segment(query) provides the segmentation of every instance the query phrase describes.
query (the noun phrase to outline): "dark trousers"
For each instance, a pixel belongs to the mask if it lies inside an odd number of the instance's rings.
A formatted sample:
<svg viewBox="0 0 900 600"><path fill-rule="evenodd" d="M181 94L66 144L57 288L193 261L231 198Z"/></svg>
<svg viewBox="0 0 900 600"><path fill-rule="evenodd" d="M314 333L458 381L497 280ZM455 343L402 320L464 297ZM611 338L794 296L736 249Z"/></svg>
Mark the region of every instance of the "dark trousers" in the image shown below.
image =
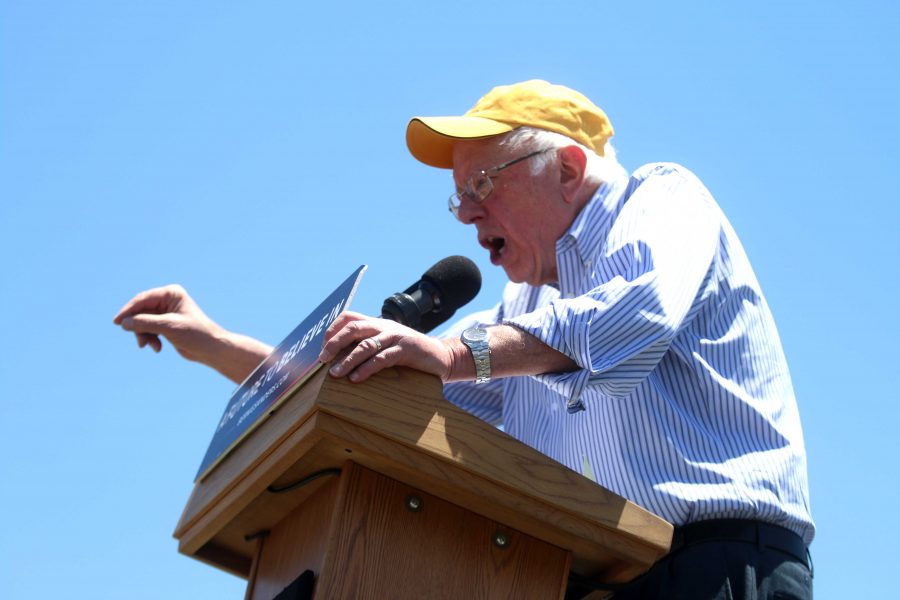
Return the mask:
<svg viewBox="0 0 900 600"><path fill-rule="evenodd" d="M648 573L614 594L614 600L762 600L767 599L812 600L812 576L805 547L798 536L780 527L750 521L722 520L695 524L676 530L672 552L653 566Z"/></svg>

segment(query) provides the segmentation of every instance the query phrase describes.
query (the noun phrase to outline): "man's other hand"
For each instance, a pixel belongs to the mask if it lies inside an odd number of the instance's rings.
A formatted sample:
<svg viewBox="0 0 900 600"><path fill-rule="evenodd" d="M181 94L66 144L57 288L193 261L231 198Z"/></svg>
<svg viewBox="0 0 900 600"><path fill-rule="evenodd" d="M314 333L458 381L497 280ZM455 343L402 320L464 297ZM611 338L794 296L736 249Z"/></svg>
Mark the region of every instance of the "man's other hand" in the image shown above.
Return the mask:
<svg viewBox="0 0 900 600"><path fill-rule="evenodd" d="M271 347L255 339L225 330L203 312L181 285L169 285L140 292L126 304L113 319L114 324L134 333L139 347L150 346L156 353L162 349L162 336L186 359L202 363L215 369L236 383L240 383L271 351Z"/></svg>
<svg viewBox="0 0 900 600"><path fill-rule="evenodd" d="M139 347L149 346L157 353L163 348L160 336L165 337L181 355L190 360L203 362L203 357L207 355L216 336L221 334L222 328L207 317L181 285L169 285L140 292L124 306L113 319L114 324L119 325L127 331L134 332Z"/></svg>

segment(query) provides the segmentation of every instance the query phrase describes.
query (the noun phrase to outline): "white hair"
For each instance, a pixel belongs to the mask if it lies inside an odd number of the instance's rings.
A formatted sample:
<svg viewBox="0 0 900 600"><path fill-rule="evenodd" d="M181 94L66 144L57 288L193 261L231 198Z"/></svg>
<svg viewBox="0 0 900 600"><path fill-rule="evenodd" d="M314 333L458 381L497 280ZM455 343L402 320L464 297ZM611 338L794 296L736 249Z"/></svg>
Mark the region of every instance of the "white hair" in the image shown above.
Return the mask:
<svg viewBox="0 0 900 600"><path fill-rule="evenodd" d="M561 148L574 145L582 149L587 159L586 176L589 180L612 182L627 177L627 173L617 160L615 150L609 142L605 144L603 157L592 150L568 137L558 133L532 127L518 127L500 138L497 146L525 153L536 150L548 148ZM553 153L545 153L535 157L529 164L531 175L541 174L554 159Z"/></svg>

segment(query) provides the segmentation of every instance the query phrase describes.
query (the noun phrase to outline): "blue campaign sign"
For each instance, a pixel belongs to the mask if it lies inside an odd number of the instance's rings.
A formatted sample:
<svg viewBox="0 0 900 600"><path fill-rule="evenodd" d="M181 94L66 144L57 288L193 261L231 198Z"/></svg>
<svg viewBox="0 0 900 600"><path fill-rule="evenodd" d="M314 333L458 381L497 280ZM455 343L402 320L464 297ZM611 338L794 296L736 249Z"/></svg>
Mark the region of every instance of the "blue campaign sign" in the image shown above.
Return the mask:
<svg viewBox="0 0 900 600"><path fill-rule="evenodd" d="M348 308L366 266L362 265L350 276L295 329L274 350L244 381L230 399L199 469L195 481L203 478L234 447L269 415L288 394L299 386L321 366L318 357L322 347L325 331L340 313Z"/></svg>

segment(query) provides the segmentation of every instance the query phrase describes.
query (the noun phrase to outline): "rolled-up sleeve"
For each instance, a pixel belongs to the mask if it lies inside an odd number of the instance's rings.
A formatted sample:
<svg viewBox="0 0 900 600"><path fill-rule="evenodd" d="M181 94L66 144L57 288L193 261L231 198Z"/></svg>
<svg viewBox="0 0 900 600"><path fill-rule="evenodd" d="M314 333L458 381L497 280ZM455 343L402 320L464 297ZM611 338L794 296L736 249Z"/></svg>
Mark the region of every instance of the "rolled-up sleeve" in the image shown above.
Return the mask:
<svg viewBox="0 0 900 600"><path fill-rule="evenodd" d="M560 285L562 297L537 310L503 320L508 324L521 328L574 360L582 369L572 373L535 376L546 385L569 399L569 410L581 410L579 397L587 386L596 386L605 396L622 397L631 392L657 365L678 332L698 309L707 290L715 285L716 258L724 219L704 187L692 174L669 170L646 179L631 195L596 248L579 248L568 253L582 263L581 281L567 281L565 253L560 253Z"/></svg>

